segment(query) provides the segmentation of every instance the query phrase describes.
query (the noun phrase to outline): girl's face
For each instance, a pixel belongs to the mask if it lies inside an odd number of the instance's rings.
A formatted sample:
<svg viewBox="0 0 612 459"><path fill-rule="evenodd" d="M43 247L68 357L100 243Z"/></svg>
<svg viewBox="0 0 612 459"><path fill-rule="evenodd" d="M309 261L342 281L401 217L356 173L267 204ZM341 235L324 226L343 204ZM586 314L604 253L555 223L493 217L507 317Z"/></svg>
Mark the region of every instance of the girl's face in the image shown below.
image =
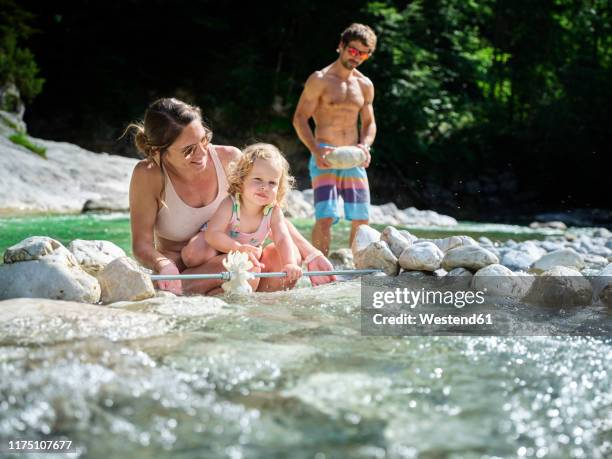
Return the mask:
<svg viewBox="0 0 612 459"><path fill-rule="evenodd" d="M277 165L270 161L265 159L257 159L254 164L250 172L246 177L243 186L243 198L254 204L262 206L268 205L275 201L277 194L282 172L281 168Z"/></svg>

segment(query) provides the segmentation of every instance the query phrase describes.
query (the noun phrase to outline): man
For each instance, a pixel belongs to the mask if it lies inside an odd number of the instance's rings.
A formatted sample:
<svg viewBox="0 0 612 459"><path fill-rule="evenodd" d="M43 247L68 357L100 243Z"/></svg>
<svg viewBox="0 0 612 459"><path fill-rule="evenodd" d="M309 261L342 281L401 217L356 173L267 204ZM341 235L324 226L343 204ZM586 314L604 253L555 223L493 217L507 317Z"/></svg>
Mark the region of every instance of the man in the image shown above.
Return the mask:
<svg viewBox="0 0 612 459"><path fill-rule="evenodd" d="M345 218L352 222L350 238L351 245L359 225L368 224L370 197L367 175L365 170L370 164L370 148L377 133L373 110L374 88L373 83L356 68L372 55L376 45L376 35L370 27L360 24L352 24L342 33L337 51L339 55L336 61L323 69L315 72L308 78L294 115L293 124L298 136L311 153L309 168L314 192L316 222L312 234L313 245L327 255L329 250L332 224L339 220L337 201L338 193L343 197ZM349 169L333 169L325 158L336 146L356 145L364 151L366 159L362 165ZM312 116L316 128L313 134L308 122Z"/></svg>

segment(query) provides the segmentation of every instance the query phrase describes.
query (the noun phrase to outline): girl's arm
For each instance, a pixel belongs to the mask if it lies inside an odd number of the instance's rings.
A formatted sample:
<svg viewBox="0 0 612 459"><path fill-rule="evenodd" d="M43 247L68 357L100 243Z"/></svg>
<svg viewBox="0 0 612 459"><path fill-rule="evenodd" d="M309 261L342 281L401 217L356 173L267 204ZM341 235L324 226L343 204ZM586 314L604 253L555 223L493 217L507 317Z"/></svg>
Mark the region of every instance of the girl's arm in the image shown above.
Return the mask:
<svg viewBox="0 0 612 459"><path fill-rule="evenodd" d="M302 274L302 270L297 264L297 260L295 256L294 248L296 248L288 228L281 209L277 206L274 207L271 221L272 239L279 253L283 265L283 269L287 274L288 281L292 281L298 279Z"/></svg>
<svg viewBox="0 0 612 459"><path fill-rule="evenodd" d="M259 265L258 257L261 256L261 249L247 244L242 244L230 237L227 233L228 226L231 220L233 203L230 197L226 197L209 222L205 232L205 240L211 247L222 253L228 253L232 251L239 251L248 253L254 256L250 257L256 266Z"/></svg>

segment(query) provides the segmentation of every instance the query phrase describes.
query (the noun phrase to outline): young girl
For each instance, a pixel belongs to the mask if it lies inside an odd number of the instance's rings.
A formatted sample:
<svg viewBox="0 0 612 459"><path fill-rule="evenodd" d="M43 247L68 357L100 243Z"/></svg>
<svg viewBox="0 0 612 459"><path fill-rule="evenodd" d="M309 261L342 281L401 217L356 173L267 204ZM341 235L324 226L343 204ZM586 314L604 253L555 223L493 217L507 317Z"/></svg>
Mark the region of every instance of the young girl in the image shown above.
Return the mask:
<svg viewBox="0 0 612 459"><path fill-rule="evenodd" d="M258 261L262 254L262 244L270 234L283 263L283 271L287 273L286 280L290 282L297 280L302 274L300 257L291 239L281 208L287 193L291 187L294 178L289 175L289 165L278 149L270 144L259 143L248 146L242 156L234 166L228 177L229 189L229 196L222 201L217 211L202 231L207 247L203 246L200 241L200 256L208 258L217 252L226 253L237 251L249 253L254 261Z"/></svg>

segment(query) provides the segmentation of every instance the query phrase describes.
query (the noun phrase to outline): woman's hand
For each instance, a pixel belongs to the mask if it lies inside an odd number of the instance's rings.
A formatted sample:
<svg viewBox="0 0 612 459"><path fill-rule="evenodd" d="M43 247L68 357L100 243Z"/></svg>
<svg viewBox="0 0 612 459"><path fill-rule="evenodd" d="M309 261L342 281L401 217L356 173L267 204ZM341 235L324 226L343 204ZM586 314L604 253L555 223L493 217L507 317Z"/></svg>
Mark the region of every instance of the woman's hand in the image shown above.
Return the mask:
<svg viewBox="0 0 612 459"><path fill-rule="evenodd" d="M182 284L180 280L158 280L157 283L159 289L169 291L177 295L182 295ZM180 273L177 267L173 262L168 260L168 263L165 264L158 270L158 274L163 275L176 275Z"/></svg>
<svg viewBox="0 0 612 459"><path fill-rule="evenodd" d="M283 271L287 273L286 277L287 281L292 282L297 281L302 275L302 271L301 267L295 264L288 264L284 265L283 270Z"/></svg>
<svg viewBox="0 0 612 459"><path fill-rule="evenodd" d="M306 264L308 271L329 271L333 270L333 266L329 260L320 252L314 252L315 256L309 259L306 259L307 263ZM311 276L310 279L313 286L320 285L336 281L336 276L332 275L327 276Z"/></svg>

